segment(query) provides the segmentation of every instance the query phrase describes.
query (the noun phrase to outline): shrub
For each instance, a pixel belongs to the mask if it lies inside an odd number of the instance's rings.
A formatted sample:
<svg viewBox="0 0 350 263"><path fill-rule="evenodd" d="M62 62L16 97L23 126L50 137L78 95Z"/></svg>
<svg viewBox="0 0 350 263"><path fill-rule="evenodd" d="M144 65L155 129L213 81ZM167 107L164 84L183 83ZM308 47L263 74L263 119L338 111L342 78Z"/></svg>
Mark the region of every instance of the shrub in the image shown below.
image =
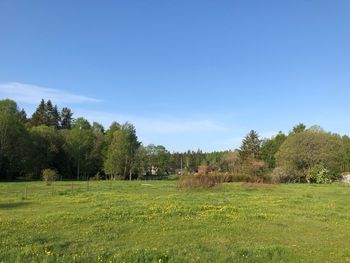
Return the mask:
<svg viewBox="0 0 350 263"><path fill-rule="evenodd" d="M202 165L198 167L198 175L204 175L208 173L208 166L206 165Z"/></svg>
<svg viewBox="0 0 350 263"><path fill-rule="evenodd" d="M271 184L272 183L285 183L296 182L299 178L289 175L285 168L283 167L276 167L270 174L269 176Z"/></svg>
<svg viewBox="0 0 350 263"><path fill-rule="evenodd" d="M255 182L259 179L256 177L254 177L250 175L243 173L233 173L230 177L230 181L228 182Z"/></svg>
<svg viewBox="0 0 350 263"><path fill-rule="evenodd" d="M310 170L308 176L311 183L321 184L330 183L331 183L331 179L332 175L331 175L329 170L322 164L315 164Z"/></svg>
<svg viewBox="0 0 350 263"><path fill-rule="evenodd" d="M51 185L51 183L55 181L57 179L58 175L56 171L51 169L44 169L42 172L42 178L44 182L45 180L46 184L47 185Z"/></svg>
<svg viewBox="0 0 350 263"><path fill-rule="evenodd" d="M229 180L229 176L225 174L215 173L211 174L201 175L198 174L194 175L185 175L181 177L179 183L179 187L183 188L200 187L213 187L224 182L226 182Z"/></svg>
<svg viewBox="0 0 350 263"><path fill-rule="evenodd" d="M265 180L266 163L264 161L255 159L245 159L247 160L242 160L236 164L235 168L232 172L231 181L242 182L264 182Z"/></svg>

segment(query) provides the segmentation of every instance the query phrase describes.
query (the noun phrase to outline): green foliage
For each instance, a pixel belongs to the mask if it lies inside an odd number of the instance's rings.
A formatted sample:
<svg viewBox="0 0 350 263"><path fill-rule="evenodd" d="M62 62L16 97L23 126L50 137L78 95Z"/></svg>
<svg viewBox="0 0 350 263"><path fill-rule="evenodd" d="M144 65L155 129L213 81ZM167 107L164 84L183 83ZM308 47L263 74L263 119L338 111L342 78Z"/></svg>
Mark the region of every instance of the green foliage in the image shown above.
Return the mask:
<svg viewBox="0 0 350 263"><path fill-rule="evenodd" d="M222 173L223 172L228 172L232 174L233 174L237 173L237 169L241 160L240 159L240 155L238 151L228 151L222 156L220 164Z"/></svg>
<svg viewBox="0 0 350 263"><path fill-rule="evenodd" d="M47 108L45 103L44 99L42 99L39 105L36 110L33 114L31 119L31 123L33 126L46 125L48 124Z"/></svg>
<svg viewBox="0 0 350 263"><path fill-rule="evenodd" d="M216 151L207 153L202 152L200 149L196 151L189 151L181 153L178 152L172 153L169 162L169 168L175 171L181 169L181 162L184 171L189 172L196 172L199 166L204 165L208 166L208 170L219 171L224 171L227 167L227 163L224 159L224 156L230 151L224 151L220 152Z"/></svg>
<svg viewBox="0 0 350 263"><path fill-rule="evenodd" d="M342 139L340 136L322 132L306 131L304 132L296 133L289 135L285 142L281 146L276 156L278 165L285 168L288 174L304 181L309 181L308 172L315 164L323 163L329 170L333 177L339 176L341 172L343 161L344 163L344 149Z"/></svg>
<svg viewBox="0 0 350 263"><path fill-rule="evenodd" d="M322 184L331 183L332 176L329 170L322 164L315 164L310 170L308 175L311 183Z"/></svg>
<svg viewBox="0 0 350 263"><path fill-rule="evenodd" d="M325 133L325 131L321 126L317 125L314 125L310 127L307 129L307 131L317 133Z"/></svg>
<svg viewBox="0 0 350 263"><path fill-rule="evenodd" d="M209 170L216 171L222 171L226 168L224 168L225 164L223 161L224 156L229 152L225 151L227 152L221 152L215 151L213 152L204 154L204 159L201 163L197 161L196 164L196 169L197 169L199 165L204 163L204 164L208 166ZM199 159L195 157L195 161Z"/></svg>
<svg viewBox="0 0 350 263"><path fill-rule="evenodd" d="M276 164L276 158L275 156L283 142L286 140L287 136L281 132L280 131L277 135L270 139L267 139L262 142L261 151L261 158L267 163L268 167L268 168L272 169L275 168Z"/></svg>
<svg viewBox="0 0 350 263"><path fill-rule="evenodd" d="M91 129L94 136L93 146L88 159L88 174L93 175L97 173L101 174L103 172L104 152L106 147L105 142L104 128L101 124L94 122Z"/></svg>
<svg viewBox="0 0 350 263"><path fill-rule="evenodd" d="M299 125L294 126L291 133L295 133L293 134L303 132L306 130L306 126L302 123L297 124Z"/></svg>
<svg viewBox="0 0 350 263"><path fill-rule="evenodd" d="M51 100L49 100L45 103L46 102L42 99L38 107L34 113L33 114L31 119L31 123L33 126L37 126L44 125L53 127L57 128L59 127L60 119L60 115L58 111L57 106L53 106Z"/></svg>
<svg viewBox="0 0 350 263"><path fill-rule="evenodd" d="M239 181L252 182L264 182L264 178L266 167L266 163L262 160L255 159L249 158L251 159L241 159L236 163L236 167L233 173L233 177L239 179Z"/></svg>
<svg viewBox="0 0 350 263"><path fill-rule="evenodd" d="M7 99L0 101L0 179L5 179L9 180L13 179L17 176L25 173L26 164L28 160L26 157L28 148L28 133L25 127L22 116L21 112L17 109L17 104L13 101Z"/></svg>
<svg viewBox="0 0 350 263"><path fill-rule="evenodd" d="M148 171L150 174L155 173L154 175L163 175L167 174L167 169L169 165L170 155L170 154L166 149L164 146L160 145L156 146L152 144L144 148L148 157L149 163L149 169L152 169Z"/></svg>
<svg viewBox="0 0 350 263"><path fill-rule="evenodd" d="M114 177L118 175L121 176L121 175L125 175L126 171L126 167L129 149L128 150L129 146L127 142L127 137L128 137L126 132L119 130L121 131L116 131L113 135L113 139L111 144L109 145L105 162L104 163L104 171L109 175Z"/></svg>
<svg viewBox="0 0 350 263"><path fill-rule="evenodd" d="M136 175L138 179L143 179L145 175L148 175L150 170L151 170L151 166L150 162L149 157L145 148L143 145L140 145L135 153L132 164L131 165L131 174Z"/></svg>
<svg viewBox="0 0 350 263"><path fill-rule="evenodd" d="M18 109L17 104L15 101L8 99L4 99L6 100L0 100L0 112L4 113L13 114L17 114L19 113Z"/></svg>
<svg viewBox="0 0 350 263"><path fill-rule="evenodd" d="M94 134L102 134L103 136L104 132L104 128L102 124L95 122L93 122L93 124L91 128Z"/></svg>
<svg viewBox="0 0 350 263"><path fill-rule="evenodd" d="M113 134L113 138L111 143L108 147L106 159L104 163L104 169L107 174L113 177L118 176L122 176L124 179L128 175L130 181L132 178L133 164L135 160L135 156L138 148L140 144L137 139L136 132L134 126L128 123L123 124L120 130L116 130Z"/></svg>
<svg viewBox="0 0 350 263"><path fill-rule="evenodd" d="M239 150L227 151L202 152L202 150L171 153L162 145L154 145L142 146L137 137L135 127L128 123L121 125L115 121L106 132L103 126L95 121L92 125L83 118L73 119L71 109L63 108L61 112L49 99L46 103L43 99L29 120L24 110L18 110L16 102L7 99L0 101L0 180L11 180L21 177L28 177L39 180L42 170L49 167L57 170L64 180L68 178L86 179L99 173L101 178L118 176L125 179L161 178L171 174L182 174L179 172L197 173L200 167L205 167L205 172L230 173L232 180L253 181L267 181L270 173L278 165L286 174L281 181L310 181L308 171L316 164L323 163L329 170L333 180L337 178L341 172L350 171L350 137L327 133L320 127L315 125L307 129L304 124L297 124L287 137L281 132L271 139L260 140L259 135L253 130L245 137Z"/></svg>
<svg viewBox="0 0 350 263"><path fill-rule="evenodd" d="M72 124L72 115L73 115L70 109L65 107L66 108L63 108L61 113L60 113L56 105L54 107L50 99L46 102L46 104L44 99L42 99L39 105L36 110L33 114L31 119L30 122L32 126L38 126L43 125L56 128L69 129L71 128Z"/></svg>
<svg viewBox="0 0 350 263"><path fill-rule="evenodd" d="M105 135L105 139L106 145L110 145L112 142L114 133L119 130L121 129L121 125L119 123L115 122L113 122L110 126Z"/></svg>
<svg viewBox="0 0 350 263"><path fill-rule="evenodd" d="M65 107L63 108L62 109L61 114L60 119L61 117L61 128L64 129L71 129L73 121L73 117L72 119L73 114L69 108Z"/></svg>
<svg viewBox="0 0 350 263"><path fill-rule="evenodd" d="M65 148L68 155L73 160L73 165L76 169L77 180L79 180L81 174L87 174L94 173L90 169L91 154L94 146L94 141L95 137L91 129L91 126L88 121L83 118L78 118L74 124L73 128L68 132L66 139Z"/></svg>
<svg viewBox="0 0 350 263"><path fill-rule="evenodd" d="M31 148L30 146L31 163L32 165L30 170L34 175L36 179L39 179L42 170L48 167L59 167L61 163L59 161L64 153L63 154L63 149L64 139L61 134L56 131L54 127L50 127L43 125L32 127L30 130Z"/></svg>
<svg viewBox="0 0 350 263"><path fill-rule="evenodd" d="M242 159L259 159L260 157L261 140L260 140L259 136L256 131L252 130L246 136L243 140L240 149L240 155Z"/></svg>
<svg viewBox="0 0 350 263"><path fill-rule="evenodd" d="M46 106L46 117L47 121L46 125L49 126L56 128L60 127L59 126L60 121L60 117L57 106L53 106L51 100L48 100Z"/></svg>
<svg viewBox="0 0 350 263"><path fill-rule="evenodd" d="M58 177L58 175L56 171L51 169L44 169L42 172L42 178L44 182L45 180L46 185L51 185L52 183L52 182L56 181L56 180Z"/></svg>
<svg viewBox="0 0 350 263"><path fill-rule="evenodd" d="M350 171L350 137L346 136L343 136L342 138L344 147L344 151L345 151L343 163L342 168L343 171Z"/></svg>

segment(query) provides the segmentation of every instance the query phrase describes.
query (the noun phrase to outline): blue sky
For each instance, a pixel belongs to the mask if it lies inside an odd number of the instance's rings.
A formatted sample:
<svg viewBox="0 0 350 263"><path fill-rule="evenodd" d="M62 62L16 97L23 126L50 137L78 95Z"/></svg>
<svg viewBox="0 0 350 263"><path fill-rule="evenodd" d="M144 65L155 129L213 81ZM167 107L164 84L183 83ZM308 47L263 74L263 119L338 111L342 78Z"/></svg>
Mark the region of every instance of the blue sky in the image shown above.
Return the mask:
<svg viewBox="0 0 350 263"><path fill-rule="evenodd" d="M346 0L246 1L78 1L31 1L1 0L0 5L0 98L8 97L16 100L30 115L42 97L51 99L60 106L69 106L75 114L101 123L107 127L113 120L121 122L129 120L136 126L139 137L144 143L163 144L170 150L202 149L206 151L231 149L238 147L243 136L253 128L266 138L281 130L287 133L293 125L302 122L308 125L318 124L326 129L343 134L349 134L350 62L350 2Z"/></svg>

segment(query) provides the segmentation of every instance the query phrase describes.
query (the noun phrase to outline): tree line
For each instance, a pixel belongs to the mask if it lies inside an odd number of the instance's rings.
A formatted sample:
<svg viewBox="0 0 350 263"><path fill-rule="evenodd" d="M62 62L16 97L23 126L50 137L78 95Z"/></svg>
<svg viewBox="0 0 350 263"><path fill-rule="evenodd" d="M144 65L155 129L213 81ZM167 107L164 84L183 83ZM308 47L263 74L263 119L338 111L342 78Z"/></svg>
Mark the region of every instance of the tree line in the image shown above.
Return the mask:
<svg viewBox="0 0 350 263"><path fill-rule="evenodd" d="M114 121L106 132L102 125L96 122L90 123L85 119L81 117L74 119L72 111L67 106L60 110L49 99L46 103L43 99L29 119L24 110L19 110L15 101L7 99L0 101L0 180L13 180L17 178L40 179L44 170L49 169L56 170L62 179L80 179L93 177L113 179L117 177L121 178L130 179L150 175L165 175L168 171L168 166L171 154L162 146L151 145L143 146L138 140L134 126L129 123L120 124Z"/></svg>
<svg viewBox="0 0 350 263"><path fill-rule="evenodd" d="M73 118L73 112L67 107L60 109L50 101L42 100L31 117L27 117L25 111L19 109L15 101L7 99L0 101L0 180L13 180L17 178L40 179L44 170L49 169L56 170L62 179L86 179L91 177L109 179L136 179L162 177L172 174L196 173L198 174L214 172L229 175L230 180L243 181L314 182L328 182L338 179L342 173L350 170L350 137L327 132L318 126L307 127L303 124L298 124L287 134L280 132L271 138L261 138L255 130L250 131L243 140L240 149L207 153L200 151L202 150L170 153L163 145L150 145L144 146L139 140L134 126L128 122L121 124L114 121L106 131L101 124L96 122L90 123L82 117Z"/></svg>

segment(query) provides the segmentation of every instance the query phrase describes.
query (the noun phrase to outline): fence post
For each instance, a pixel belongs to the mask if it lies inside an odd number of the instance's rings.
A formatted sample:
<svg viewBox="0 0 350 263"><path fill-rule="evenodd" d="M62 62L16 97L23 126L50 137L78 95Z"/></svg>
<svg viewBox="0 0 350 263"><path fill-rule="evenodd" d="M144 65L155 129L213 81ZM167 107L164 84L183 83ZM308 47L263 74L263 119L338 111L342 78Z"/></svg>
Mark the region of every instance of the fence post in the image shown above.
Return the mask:
<svg viewBox="0 0 350 263"><path fill-rule="evenodd" d="M28 192L28 187L26 184L25 191L25 200L27 200Z"/></svg>

